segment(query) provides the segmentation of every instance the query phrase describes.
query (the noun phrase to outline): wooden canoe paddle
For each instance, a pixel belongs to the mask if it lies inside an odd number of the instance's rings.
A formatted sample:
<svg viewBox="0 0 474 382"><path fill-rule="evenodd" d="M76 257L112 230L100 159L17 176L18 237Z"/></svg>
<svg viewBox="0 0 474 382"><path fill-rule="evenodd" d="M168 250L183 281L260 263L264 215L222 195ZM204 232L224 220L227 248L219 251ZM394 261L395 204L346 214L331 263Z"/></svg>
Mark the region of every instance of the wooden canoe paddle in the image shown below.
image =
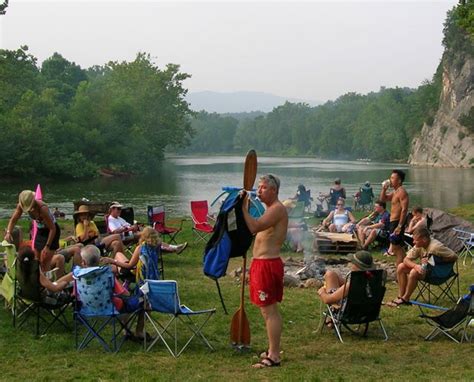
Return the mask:
<svg viewBox="0 0 474 382"><path fill-rule="evenodd" d="M249 322L246 315L244 307L245 288L246 276L246 253L243 257L243 259L240 300L240 306L239 308L232 317L230 334L232 345L238 348L250 347L250 338L251 338ZM243 188L249 193L252 189L256 178L257 170L257 156L255 150L250 150L247 154L244 167Z"/></svg>

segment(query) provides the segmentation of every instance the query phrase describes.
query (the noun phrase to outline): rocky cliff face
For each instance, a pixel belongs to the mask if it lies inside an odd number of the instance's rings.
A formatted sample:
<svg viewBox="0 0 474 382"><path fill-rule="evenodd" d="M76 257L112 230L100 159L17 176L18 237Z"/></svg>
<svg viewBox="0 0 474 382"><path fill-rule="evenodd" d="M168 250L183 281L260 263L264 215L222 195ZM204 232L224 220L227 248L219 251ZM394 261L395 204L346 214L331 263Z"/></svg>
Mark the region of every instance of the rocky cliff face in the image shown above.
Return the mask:
<svg viewBox="0 0 474 382"><path fill-rule="evenodd" d="M443 62L442 90L439 108L435 116L432 126L425 123L419 136L413 140L408 163L415 165L428 165L440 167L474 167L474 128L473 124L474 112L474 57L464 58L462 65L454 65Z"/></svg>

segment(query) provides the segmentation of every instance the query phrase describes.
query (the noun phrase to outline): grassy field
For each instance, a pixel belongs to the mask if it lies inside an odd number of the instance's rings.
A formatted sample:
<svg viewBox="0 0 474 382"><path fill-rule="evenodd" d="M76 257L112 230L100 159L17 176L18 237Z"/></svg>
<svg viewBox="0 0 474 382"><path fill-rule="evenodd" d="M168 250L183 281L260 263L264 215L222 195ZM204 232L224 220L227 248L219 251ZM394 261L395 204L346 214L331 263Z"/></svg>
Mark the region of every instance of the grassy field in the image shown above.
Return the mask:
<svg viewBox="0 0 474 382"><path fill-rule="evenodd" d="M417 307L383 308L382 315L389 337L387 342L382 341L376 324L370 331L368 339L346 335L344 344L339 343L333 333L326 331L318 332L322 308L314 289L286 289L281 309L284 321L282 367L255 371L249 366L257 361L256 354L267 346L263 323L258 310L247 301L246 310L251 326L252 348L250 352L238 353L229 346L229 331L231 316L239 306L239 283L230 277L221 278L221 286L230 315L225 315L220 305L214 282L203 275L201 266L203 245L194 243L180 255L165 256L165 270L167 278L178 280L182 302L194 309L216 307L217 311L204 332L217 350L212 353L196 342L177 360L173 359L160 343L151 352L145 353L138 343L126 342L119 354L107 354L97 344L81 352L74 351L74 335L58 326L44 337L34 338L32 328L12 329L10 313L0 308L0 380L83 380L90 381L177 380L286 380L290 381L309 380L422 380L474 380L473 344L460 345L441 337L431 342L424 342L423 337L431 329L419 316ZM462 292L474 281L474 266L460 267ZM389 301L397 296L397 284L390 282L385 300ZM191 227L189 221L179 240L192 242ZM239 267L242 261L232 260L228 270ZM380 252L374 252L375 258L381 258ZM4 227L6 222L1 222L0 227Z"/></svg>

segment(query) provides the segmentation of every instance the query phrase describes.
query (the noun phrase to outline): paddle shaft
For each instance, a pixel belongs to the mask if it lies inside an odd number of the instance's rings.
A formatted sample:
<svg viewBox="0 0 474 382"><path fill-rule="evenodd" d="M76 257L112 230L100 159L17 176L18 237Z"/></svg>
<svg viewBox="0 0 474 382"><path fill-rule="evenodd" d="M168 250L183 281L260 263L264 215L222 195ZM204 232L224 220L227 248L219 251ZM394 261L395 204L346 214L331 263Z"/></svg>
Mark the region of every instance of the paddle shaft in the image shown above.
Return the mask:
<svg viewBox="0 0 474 382"><path fill-rule="evenodd" d="M242 339L244 315L244 298L246 270L246 255L244 255L243 258L242 278L241 287L241 295L239 321L239 340L241 341Z"/></svg>

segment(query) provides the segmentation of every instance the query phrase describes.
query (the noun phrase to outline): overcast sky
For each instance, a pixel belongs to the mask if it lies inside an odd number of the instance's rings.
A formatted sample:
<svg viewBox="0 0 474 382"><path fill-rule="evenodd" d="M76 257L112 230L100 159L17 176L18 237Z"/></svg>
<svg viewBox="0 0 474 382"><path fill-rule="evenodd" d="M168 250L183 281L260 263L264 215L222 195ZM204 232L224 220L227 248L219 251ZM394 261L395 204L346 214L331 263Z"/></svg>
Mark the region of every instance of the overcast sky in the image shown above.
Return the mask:
<svg viewBox="0 0 474 382"><path fill-rule="evenodd" d="M443 50L441 45L443 24L447 13L458 1L358 1L254 2L142 1L78 1L62 0L57 2L11 0L6 15L0 17L0 48L15 49L22 45L28 45L31 53L41 61L57 52L85 68L97 64L103 64L111 60L132 60L139 51L149 52L160 67L170 62L181 65L182 70L193 76L184 83L191 92L206 90L225 92L242 91L260 91L288 97L322 101L335 98L350 91L365 93L378 90L382 86L417 87L423 80L431 78L439 62Z"/></svg>

